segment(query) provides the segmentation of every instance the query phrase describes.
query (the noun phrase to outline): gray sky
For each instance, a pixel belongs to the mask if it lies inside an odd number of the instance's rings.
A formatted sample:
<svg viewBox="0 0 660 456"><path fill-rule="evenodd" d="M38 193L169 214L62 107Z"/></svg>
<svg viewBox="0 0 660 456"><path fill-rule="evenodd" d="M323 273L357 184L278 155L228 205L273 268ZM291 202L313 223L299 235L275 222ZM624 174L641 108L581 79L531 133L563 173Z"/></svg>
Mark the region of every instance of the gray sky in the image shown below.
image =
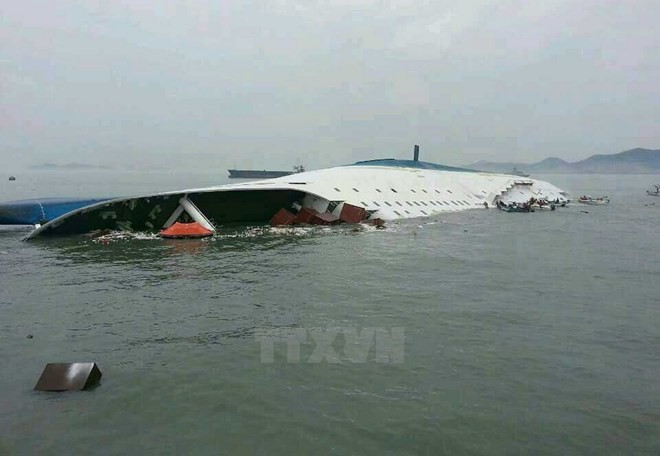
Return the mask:
<svg viewBox="0 0 660 456"><path fill-rule="evenodd" d="M311 168L381 157L409 157L414 143L421 143L424 160L462 165L479 159L532 161L555 155L572 161L596 153L612 153L635 147L660 148L660 2L656 0L451 0L175 0L0 0L0 162L20 167L45 162L144 165L157 162L177 164L189 159L198 166L247 166L288 168L300 160Z"/></svg>

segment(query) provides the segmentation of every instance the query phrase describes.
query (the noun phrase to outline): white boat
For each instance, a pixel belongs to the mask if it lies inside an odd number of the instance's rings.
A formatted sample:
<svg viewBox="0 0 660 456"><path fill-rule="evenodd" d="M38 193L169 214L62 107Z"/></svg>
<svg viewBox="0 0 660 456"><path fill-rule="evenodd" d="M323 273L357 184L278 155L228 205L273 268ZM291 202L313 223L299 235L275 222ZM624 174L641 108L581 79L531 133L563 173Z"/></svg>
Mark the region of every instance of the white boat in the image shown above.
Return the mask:
<svg viewBox="0 0 660 456"><path fill-rule="evenodd" d="M108 200L77 208L39 226L28 237L77 234L99 230L144 231L158 232L173 225L184 212L201 225L215 231L218 226L235 223L244 224L265 224L283 208L295 213L305 208L328 216L339 215L346 204L364 208L368 219L396 220L412 218L437 216L444 213L474 209L494 208L497 201L525 203L531 198L567 201L568 194L547 182L446 166L414 160L381 159L265 180Z"/></svg>
<svg viewBox="0 0 660 456"><path fill-rule="evenodd" d="M612 202L608 196L594 197L586 195L579 197L578 201L579 203L589 205L608 205Z"/></svg>
<svg viewBox="0 0 660 456"><path fill-rule="evenodd" d="M660 196L660 184L655 184L652 189L648 190L647 191L647 195L652 196Z"/></svg>

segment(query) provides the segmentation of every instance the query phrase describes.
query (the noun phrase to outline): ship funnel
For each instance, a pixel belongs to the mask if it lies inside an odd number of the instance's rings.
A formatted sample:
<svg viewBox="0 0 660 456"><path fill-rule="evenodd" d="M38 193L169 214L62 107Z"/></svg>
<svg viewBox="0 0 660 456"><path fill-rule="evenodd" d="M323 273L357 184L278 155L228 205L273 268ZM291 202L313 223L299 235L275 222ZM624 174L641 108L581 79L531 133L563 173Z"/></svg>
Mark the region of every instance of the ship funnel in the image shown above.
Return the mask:
<svg viewBox="0 0 660 456"><path fill-rule="evenodd" d="M419 161L420 147L419 145L415 145L414 148L414 161Z"/></svg>

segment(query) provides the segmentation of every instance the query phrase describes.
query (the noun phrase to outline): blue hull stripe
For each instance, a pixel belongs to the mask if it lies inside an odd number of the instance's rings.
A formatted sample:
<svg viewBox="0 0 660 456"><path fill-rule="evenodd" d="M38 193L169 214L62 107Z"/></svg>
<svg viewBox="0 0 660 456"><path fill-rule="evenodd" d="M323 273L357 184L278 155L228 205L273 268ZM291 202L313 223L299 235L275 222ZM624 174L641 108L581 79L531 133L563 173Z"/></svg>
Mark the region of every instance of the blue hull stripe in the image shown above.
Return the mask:
<svg viewBox="0 0 660 456"><path fill-rule="evenodd" d="M46 198L44 199L35 199L0 203L0 225L29 225L42 224L55 219L69 212L94 204L108 200L107 198L91 199L57 198Z"/></svg>

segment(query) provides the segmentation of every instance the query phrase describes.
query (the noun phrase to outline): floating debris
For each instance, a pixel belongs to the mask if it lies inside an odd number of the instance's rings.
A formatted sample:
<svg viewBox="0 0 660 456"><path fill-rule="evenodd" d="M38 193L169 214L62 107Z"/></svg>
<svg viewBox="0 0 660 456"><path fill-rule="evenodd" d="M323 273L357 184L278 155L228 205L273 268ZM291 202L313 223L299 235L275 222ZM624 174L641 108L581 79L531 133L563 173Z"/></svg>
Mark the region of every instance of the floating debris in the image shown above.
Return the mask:
<svg viewBox="0 0 660 456"><path fill-rule="evenodd" d="M71 391L81 391L90 389L98 385L101 379L102 374L96 363L49 363L45 368L37 384L34 389L38 391L56 392Z"/></svg>
<svg viewBox="0 0 660 456"><path fill-rule="evenodd" d="M386 228L384 219L377 218L372 220L371 219L372 225L376 227L376 229L384 229Z"/></svg>

